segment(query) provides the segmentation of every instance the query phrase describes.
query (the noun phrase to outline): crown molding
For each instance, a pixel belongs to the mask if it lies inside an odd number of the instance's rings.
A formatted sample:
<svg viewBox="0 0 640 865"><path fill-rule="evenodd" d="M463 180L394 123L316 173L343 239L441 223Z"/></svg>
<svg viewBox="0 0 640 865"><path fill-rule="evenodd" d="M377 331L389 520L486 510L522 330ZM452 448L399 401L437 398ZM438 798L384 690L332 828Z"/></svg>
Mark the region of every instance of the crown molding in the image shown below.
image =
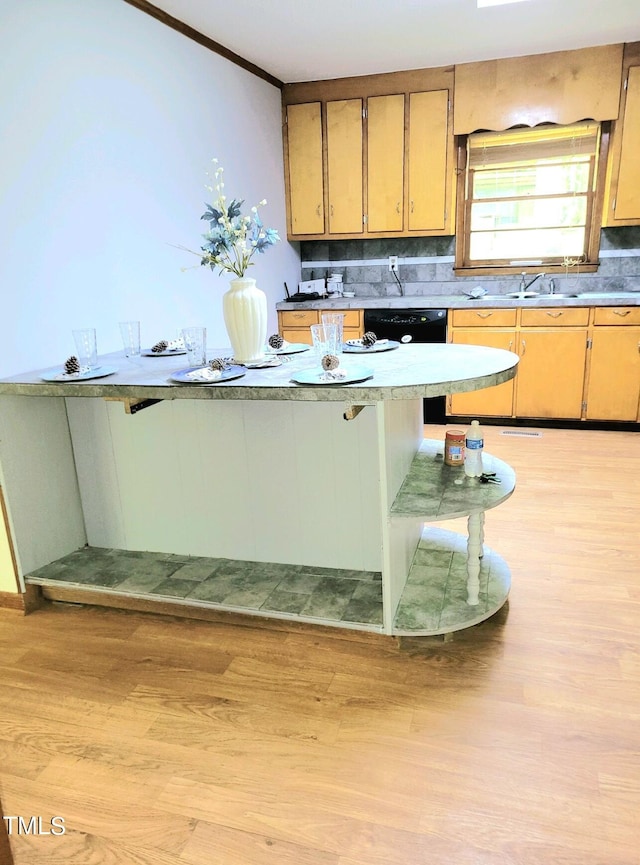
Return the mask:
<svg viewBox="0 0 640 865"><path fill-rule="evenodd" d="M201 45L271 84L281 90L285 84L274 76L191 27L145 0L123 0L127 3Z"/></svg>

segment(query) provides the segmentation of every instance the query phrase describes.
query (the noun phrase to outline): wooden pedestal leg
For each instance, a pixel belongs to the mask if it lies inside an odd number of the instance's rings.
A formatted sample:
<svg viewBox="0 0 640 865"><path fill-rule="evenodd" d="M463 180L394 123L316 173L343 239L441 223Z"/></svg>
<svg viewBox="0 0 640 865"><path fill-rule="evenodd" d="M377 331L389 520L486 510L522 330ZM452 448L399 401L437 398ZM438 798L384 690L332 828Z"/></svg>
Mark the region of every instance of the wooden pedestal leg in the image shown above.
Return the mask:
<svg viewBox="0 0 640 865"><path fill-rule="evenodd" d="M468 594L467 601L468 605L477 605L479 602L479 585L480 561L483 555L484 525L484 512L477 514L473 514L468 517L467 567L467 590Z"/></svg>

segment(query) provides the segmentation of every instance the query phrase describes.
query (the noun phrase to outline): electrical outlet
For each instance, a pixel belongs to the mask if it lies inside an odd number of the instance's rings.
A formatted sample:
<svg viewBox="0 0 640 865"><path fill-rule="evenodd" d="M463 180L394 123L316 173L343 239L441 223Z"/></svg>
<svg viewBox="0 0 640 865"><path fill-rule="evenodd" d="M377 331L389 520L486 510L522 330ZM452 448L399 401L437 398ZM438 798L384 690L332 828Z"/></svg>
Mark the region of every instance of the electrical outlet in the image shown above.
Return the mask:
<svg viewBox="0 0 640 865"><path fill-rule="evenodd" d="M388 260L389 268L389 272L398 272L398 256L394 255L390 255Z"/></svg>

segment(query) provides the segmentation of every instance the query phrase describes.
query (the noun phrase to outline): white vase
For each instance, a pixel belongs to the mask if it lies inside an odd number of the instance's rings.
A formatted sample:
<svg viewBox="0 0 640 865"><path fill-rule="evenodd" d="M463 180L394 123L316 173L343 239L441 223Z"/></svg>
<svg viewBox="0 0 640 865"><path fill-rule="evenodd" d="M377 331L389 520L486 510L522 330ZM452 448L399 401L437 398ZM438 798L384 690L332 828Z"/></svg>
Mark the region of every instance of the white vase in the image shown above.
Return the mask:
<svg viewBox="0 0 640 865"><path fill-rule="evenodd" d="M223 313L226 329L232 346L234 359L240 363L258 362L264 358L267 324L267 302L265 293L255 286L255 279L244 277L231 280L229 289L223 296Z"/></svg>

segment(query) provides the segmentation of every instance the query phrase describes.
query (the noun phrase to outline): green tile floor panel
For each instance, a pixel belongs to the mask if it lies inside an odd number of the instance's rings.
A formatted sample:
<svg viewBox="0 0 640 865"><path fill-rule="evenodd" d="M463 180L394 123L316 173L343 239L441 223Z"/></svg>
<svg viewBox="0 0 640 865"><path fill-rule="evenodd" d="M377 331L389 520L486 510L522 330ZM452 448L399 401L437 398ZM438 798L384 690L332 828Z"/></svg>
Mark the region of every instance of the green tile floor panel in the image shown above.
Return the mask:
<svg viewBox="0 0 640 865"><path fill-rule="evenodd" d="M429 635L442 634L469 627L487 619L503 606L508 596L510 585L510 571L504 560L496 553L485 546L480 568L479 605L467 605L467 588L466 537L450 531L425 527L415 555L408 578L396 612L393 633L399 635Z"/></svg>
<svg viewBox="0 0 640 865"><path fill-rule="evenodd" d="M42 585L62 584L98 591L121 593L137 597L148 597L201 606L218 606L239 611L300 618L309 621L320 620L346 626L357 623L379 631L382 626L382 585L380 572L374 572L184 556L169 554L86 547L51 563L25 576L26 583Z"/></svg>

